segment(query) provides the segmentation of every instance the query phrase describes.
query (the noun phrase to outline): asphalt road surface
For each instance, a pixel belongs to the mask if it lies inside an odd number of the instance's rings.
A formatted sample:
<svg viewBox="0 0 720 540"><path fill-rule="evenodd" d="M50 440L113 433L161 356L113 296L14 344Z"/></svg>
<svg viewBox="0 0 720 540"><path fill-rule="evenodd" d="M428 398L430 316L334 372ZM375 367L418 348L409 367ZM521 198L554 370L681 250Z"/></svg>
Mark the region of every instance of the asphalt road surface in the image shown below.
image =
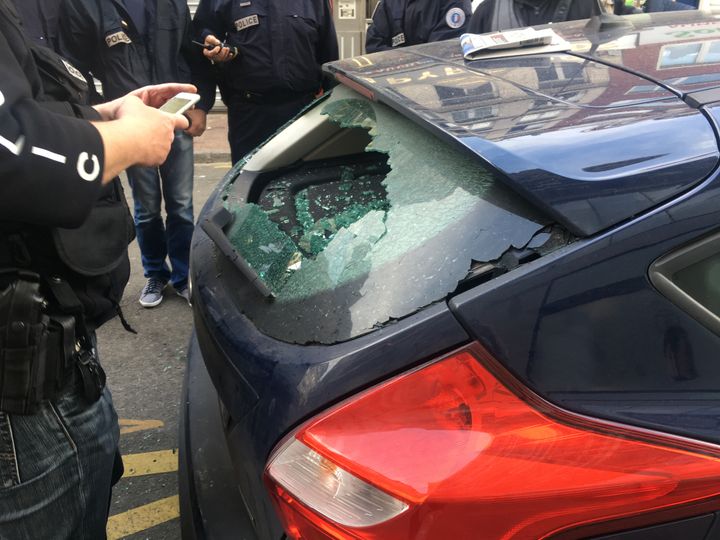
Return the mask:
<svg viewBox="0 0 720 540"><path fill-rule="evenodd" d="M134 335L125 331L117 318L103 326L98 332L98 347L121 424L121 450L124 457L126 473L114 490L108 527L108 539L179 539L177 463L179 404L188 342L192 325L191 309L168 285L163 303L152 309L142 308L138 302L139 293L145 283L137 243L133 242L130 247L132 274L121 305L126 318L139 334ZM230 163L206 163L195 166L194 203L196 216L211 192L230 167ZM131 191L126 187L127 198L131 202Z"/></svg>

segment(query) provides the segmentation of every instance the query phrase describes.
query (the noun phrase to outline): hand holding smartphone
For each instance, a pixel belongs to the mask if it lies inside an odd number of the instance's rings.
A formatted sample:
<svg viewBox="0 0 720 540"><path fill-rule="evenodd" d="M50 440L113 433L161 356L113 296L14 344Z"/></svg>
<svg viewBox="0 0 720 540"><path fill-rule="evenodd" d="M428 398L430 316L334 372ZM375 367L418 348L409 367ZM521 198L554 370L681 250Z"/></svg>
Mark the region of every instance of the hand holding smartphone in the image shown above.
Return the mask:
<svg viewBox="0 0 720 540"><path fill-rule="evenodd" d="M172 97L163 105L158 109L166 113L181 115L188 110L200 100L200 94L181 92Z"/></svg>

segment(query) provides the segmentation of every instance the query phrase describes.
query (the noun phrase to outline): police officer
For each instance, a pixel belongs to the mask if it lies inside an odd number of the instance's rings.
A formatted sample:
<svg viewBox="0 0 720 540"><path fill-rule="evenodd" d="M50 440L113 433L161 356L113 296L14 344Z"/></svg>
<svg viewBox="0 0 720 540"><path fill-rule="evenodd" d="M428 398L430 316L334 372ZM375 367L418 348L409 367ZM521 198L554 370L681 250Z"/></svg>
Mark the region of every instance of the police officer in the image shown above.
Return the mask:
<svg viewBox="0 0 720 540"><path fill-rule="evenodd" d="M472 13L470 0L381 0L376 6L372 16L372 23L368 29L366 40L366 51L370 53L398 47L443 40L457 37L466 31L467 23Z"/></svg>
<svg viewBox="0 0 720 540"><path fill-rule="evenodd" d="M217 77L223 99L228 109L228 136L234 164L290 119L312 100L329 83L323 81L321 64L338 59L338 47L329 0L201 0L193 20L197 36L212 50L203 50L204 55L218 66ZM207 111L213 104L204 95L198 107Z"/></svg>
<svg viewBox="0 0 720 540"><path fill-rule="evenodd" d="M58 101L53 95L79 96L84 91L76 69L44 48L37 55L21 30L16 10L8 0L0 0L0 163L0 535L3 539L38 538L104 538L112 471L119 435L117 419L97 360L93 329L113 316L127 276L127 210L113 192L118 186L115 175L132 164L154 165L164 160L172 141L174 128L187 128L187 120L154 109L178 91L193 91L191 85L170 85L145 89L136 96L127 96L93 109L74 101Z"/></svg>
<svg viewBox="0 0 720 540"><path fill-rule="evenodd" d="M63 0L59 34L60 52L86 73L91 73L102 82L105 97L112 99L142 86L173 81L192 82L204 93L214 95L215 86L208 72L210 67L198 47L192 45L192 25L186 0ZM206 124L206 112L199 108L186 113L193 123L186 132L178 131L168 158L159 168L132 167L127 173L133 192L135 226L146 282L139 296L140 305L147 308L155 307L162 301L164 288L170 281L176 293L189 301L188 277L190 244L194 226L192 195L194 166L192 137L202 135ZM163 202L168 218L163 220L162 208Z"/></svg>
<svg viewBox="0 0 720 540"><path fill-rule="evenodd" d="M599 0L484 0L474 12L469 24L468 31L472 33L483 33L557 22L576 20L589 18L604 11Z"/></svg>

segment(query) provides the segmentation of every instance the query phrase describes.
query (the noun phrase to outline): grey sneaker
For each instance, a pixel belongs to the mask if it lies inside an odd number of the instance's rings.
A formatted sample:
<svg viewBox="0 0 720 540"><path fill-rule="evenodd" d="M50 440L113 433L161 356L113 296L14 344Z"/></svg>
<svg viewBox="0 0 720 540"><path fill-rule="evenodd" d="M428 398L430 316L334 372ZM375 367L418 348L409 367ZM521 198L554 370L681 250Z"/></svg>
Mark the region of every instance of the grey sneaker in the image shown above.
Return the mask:
<svg viewBox="0 0 720 540"><path fill-rule="evenodd" d="M190 295L190 291L188 286L187 285L184 287L179 289L175 289L177 295L183 298L187 301L188 305L191 305Z"/></svg>
<svg viewBox="0 0 720 540"><path fill-rule="evenodd" d="M163 298L163 290L166 286L167 282L157 278L149 278L140 295L139 302L143 307L148 308L154 307L160 304Z"/></svg>

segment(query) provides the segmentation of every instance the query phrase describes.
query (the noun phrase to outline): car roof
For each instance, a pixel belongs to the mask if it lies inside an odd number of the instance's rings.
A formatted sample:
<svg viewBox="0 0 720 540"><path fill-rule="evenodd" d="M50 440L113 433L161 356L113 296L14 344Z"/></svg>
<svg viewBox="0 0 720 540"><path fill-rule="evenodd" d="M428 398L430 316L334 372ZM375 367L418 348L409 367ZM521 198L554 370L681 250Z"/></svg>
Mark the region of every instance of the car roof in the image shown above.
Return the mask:
<svg viewBox="0 0 720 540"><path fill-rule="evenodd" d="M458 39L381 52L331 63L324 67L341 82L378 101L383 102L442 138L471 152L500 179L577 235L585 236L597 233L671 199L701 182L714 170L720 157L715 130L700 108L707 102L720 101L720 78L715 61L720 62L720 21L710 14L690 11L618 18L613 16L553 25L554 29L572 44L569 51L533 55L530 48L521 56L464 61Z"/></svg>

